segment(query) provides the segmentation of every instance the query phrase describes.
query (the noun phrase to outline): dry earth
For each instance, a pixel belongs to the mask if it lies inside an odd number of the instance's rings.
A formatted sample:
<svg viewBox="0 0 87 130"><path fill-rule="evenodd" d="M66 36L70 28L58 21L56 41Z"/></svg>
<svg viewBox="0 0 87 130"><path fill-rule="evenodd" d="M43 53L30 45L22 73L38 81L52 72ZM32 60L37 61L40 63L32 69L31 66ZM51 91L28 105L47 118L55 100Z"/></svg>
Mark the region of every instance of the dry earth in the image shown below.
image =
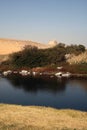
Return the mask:
<svg viewBox="0 0 87 130"><path fill-rule="evenodd" d="M55 41L51 41L47 44L44 44L31 41L16 40L8 39L2 39L1 37L0 42L0 63L8 59L9 58L8 55L12 53L17 52L23 49L26 45L35 46L39 48L40 49L44 49L52 47L56 45L58 43Z"/></svg>
<svg viewBox="0 0 87 130"><path fill-rule="evenodd" d="M35 46L39 48L43 49L47 48L55 46L53 45L57 43L54 41L50 42L50 44L44 44L31 41L16 40L8 39L0 39L0 55L6 55L14 52L21 51L19 50L23 49L24 46L27 45Z"/></svg>
<svg viewBox="0 0 87 130"><path fill-rule="evenodd" d="M87 63L87 51L86 51L82 53L77 56L76 57L73 53L72 57L67 60L70 64L76 64L83 63Z"/></svg>
<svg viewBox="0 0 87 130"><path fill-rule="evenodd" d="M0 104L0 130L87 130L87 112L83 112L79 111L66 109L67 110L60 110L46 107L30 106L24 106L12 105Z"/></svg>

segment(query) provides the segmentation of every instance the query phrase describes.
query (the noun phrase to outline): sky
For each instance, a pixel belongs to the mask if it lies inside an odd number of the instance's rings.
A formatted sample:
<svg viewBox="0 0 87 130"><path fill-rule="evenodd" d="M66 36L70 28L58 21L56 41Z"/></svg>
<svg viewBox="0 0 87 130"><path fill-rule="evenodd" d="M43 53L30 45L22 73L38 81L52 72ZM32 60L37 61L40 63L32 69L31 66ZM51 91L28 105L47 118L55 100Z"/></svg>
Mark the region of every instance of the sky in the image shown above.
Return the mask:
<svg viewBox="0 0 87 130"><path fill-rule="evenodd" d="M83 44L87 46L87 0L0 0L0 38L20 39L21 40L29 40L38 42L43 43L47 43L51 40L56 40L57 42L61 42L67 44Z"/></svg>

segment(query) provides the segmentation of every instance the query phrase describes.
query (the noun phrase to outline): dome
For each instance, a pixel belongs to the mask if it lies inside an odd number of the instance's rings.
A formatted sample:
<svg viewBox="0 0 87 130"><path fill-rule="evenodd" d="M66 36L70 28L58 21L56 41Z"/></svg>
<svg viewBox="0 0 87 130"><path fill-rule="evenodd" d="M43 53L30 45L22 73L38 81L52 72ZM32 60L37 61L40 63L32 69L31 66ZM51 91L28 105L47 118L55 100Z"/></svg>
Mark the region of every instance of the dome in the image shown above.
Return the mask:
<svg viewBox="0 0 87 130"><path fill-rule="evenodd" d="M59 43L55 40L51 41L50 40L48 44L52 46L55 46Z"/></svg>

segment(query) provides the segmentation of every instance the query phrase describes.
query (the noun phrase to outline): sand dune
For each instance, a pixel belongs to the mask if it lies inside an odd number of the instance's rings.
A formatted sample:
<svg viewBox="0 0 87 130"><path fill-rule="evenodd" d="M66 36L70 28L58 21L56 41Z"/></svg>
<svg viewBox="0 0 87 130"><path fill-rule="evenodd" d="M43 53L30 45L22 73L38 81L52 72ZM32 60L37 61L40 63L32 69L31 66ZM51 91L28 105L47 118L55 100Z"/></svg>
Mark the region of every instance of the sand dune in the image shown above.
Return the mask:
<svg viewBox="0 0 87 130"><path fill-rule="evenodd" d="M31 41L15 40L9 39L0 39L0 55L4 55L11 54L11 53L21 51L19 50L23 49L24 46L27 45L35 46L42 49L48 48L53 46L49 44L44 44Z"/></svg>

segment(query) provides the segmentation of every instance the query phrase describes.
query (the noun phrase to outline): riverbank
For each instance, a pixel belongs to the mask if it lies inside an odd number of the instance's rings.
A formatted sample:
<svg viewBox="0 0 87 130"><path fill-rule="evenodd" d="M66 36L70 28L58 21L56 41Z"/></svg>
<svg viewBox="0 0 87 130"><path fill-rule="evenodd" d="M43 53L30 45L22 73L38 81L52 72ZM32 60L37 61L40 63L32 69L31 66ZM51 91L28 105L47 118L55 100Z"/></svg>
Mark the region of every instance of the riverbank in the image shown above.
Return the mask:
<svg viewBox="0 0 87 130"><path fill-rule="evenodd" d="M64 64L63 66L59 65L61 66L49 66L39 67L31 68L25 67L19 68L15 68L11 66L7 66L6 68L6 66L2 66L1 64L0 69L0 73L1 75L5 75L5 76L10 74L14 75L12 74L18 74L24 76L38 76L36 77L41 76L39 77L44 76L48 76L52 78L52 77L56 77L55 76L60 78L61 77L81 78L87 78L87 65L82 65L84 64L80 65L72 65Z"/></svg>
<svg viewBox="0 0 87 130"><path fill-rule="evenodd" d="M41 72L29 70L19 70L21 71L15 70L16 71L12 70L8 70L0 72L0 75L5 77L10 76L16 76L31 77L41 78L44 77L48 77L52 79L53 78L64 78L79 79L87 79L87 74L83 74L75 73L74 74L69 72L63 72L59 71L61 72L55 71L45 71Z"/></svg>
<svg viewBox="0 0 87 130"><path fill-rule="evenodd" d="M21 130L19 129L24 130L87 130L87 112L83 112L79 111L66 109L64 110L60 110L47 107L31 106L22 106L14 105L0 104L0 130Z"/></svg>
<svg viewBox="0 0 87 130"><path fill-rule="evenodd" d="M71 78L86 78L87 80L87 74L71 74Z"/></svg>

